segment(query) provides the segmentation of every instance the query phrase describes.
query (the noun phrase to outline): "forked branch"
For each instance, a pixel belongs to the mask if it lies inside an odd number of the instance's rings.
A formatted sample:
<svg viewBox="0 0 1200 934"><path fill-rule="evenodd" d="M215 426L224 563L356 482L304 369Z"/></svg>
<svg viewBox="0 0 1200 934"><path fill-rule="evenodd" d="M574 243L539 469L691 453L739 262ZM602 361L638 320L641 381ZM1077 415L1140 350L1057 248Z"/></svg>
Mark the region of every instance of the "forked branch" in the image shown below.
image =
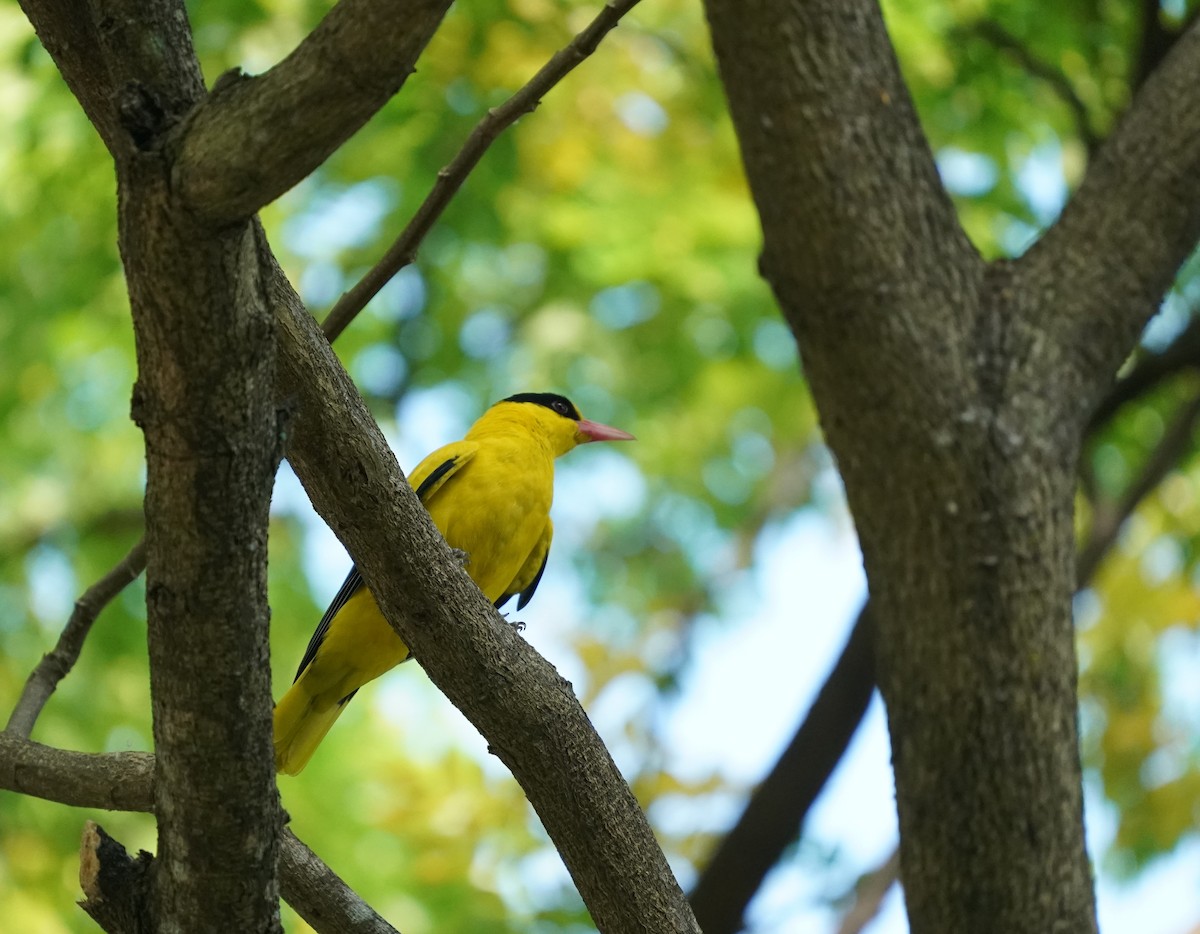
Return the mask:
<svg viewBox="0 0 1200 934"><path fill-rule="evenodd" d="M611 0L590 24L545 64L529 82L502 104L490 110L476 126L452 161L438 172L435 184L408 224L376 265L353 287L339 298L322 323L322 329L329 340L333 341L365 306L399 271L414 261L419 245L495 139L521 116L533 111L546 93L596 50L601 40L639 0Z"/></svg>

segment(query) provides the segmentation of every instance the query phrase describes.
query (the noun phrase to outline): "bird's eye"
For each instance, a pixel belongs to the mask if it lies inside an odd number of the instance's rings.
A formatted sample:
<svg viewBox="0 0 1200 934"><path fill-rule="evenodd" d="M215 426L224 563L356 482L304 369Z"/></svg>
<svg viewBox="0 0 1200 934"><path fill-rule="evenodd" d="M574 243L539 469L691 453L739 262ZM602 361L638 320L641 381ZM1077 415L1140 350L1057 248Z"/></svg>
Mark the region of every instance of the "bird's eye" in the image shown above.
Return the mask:
<svg viewBox="0 0 1200 934"><path fill-rule="evenodd" d="M566 403L561 401L555 401L553 404L553 409L560 414L564 416L568 414L568 411Z"/></svg>

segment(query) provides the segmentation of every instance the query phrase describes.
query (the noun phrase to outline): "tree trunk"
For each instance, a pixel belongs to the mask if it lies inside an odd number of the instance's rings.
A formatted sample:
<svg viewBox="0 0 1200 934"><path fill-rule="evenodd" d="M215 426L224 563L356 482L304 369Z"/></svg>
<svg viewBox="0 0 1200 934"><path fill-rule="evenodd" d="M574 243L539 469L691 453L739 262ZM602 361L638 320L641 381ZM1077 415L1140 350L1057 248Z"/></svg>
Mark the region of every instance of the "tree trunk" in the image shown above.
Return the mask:
<svg viewBox="0 0 1200 934"><path fill-rule="evenodd" d="M901 869L913 932L1095 930L1094 900L1084 838L1076 721L1076 666L1070 600L1074 585L1073 504L1077 449L1088 408L1127 352L1196 237L1197 108L1184 88L1196 34L1101 153L1078 197L1043 244L1016 263L983 263L959 227L898 69L877 5L871 0L790 2L707 0L714 45L764 232L762 267L798 340L829 445L836 455L860 536L877 624L877 670L889 717L901 835ZM1177 144L1158 155L1146 141L1169 131Z"/></svg>
<svg viewBox="0 0 1200 934"><path fill-rule="evenodd" d="M153 877L153 917L157 931L279 931L276 867L281 816L272 768L267 588L267 520L279 445L274 402L274 333L262 286L252 229L247 221L217 230L203 227L176 201L171 184L170 132L205 93L183 11L172 3L116 3L106 4L100 24L124 134L111 141L117 169L119 238L133 315L138 364L132 414L145 433L147 457L146 521L148 634L156 763L155 804L160 838Z"/></svg>

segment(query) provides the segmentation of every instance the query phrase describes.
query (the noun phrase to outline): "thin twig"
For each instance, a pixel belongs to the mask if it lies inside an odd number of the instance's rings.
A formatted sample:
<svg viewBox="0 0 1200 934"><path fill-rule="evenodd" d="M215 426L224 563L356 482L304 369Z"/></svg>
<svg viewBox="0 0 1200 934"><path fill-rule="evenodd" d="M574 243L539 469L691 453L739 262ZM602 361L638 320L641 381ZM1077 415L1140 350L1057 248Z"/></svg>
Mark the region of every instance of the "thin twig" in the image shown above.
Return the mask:
<svg viewBox="0 0 1200 934"><path fill-rule="evenodd" d="M1118 379L1091 415L1086 434L1091 435L1097 431L1116 414L1121 407L1154 389L1164 381L1186 370L1200 370L1200 317L1193 308L1193 317L1187 327L1167 346L1158 353L1142 353L1127 374Z"/></svg>
<svg viewBox="0 0 1200 934"><path fill-rule="evenodd" d="M1073 85L1063 72L1034 55L1019 39L998 23L990 20L982 20L974 25L975 32L982 38L1000 50L1008 53L1024 69L1031 75L1044 81L1068 107L1074 116L1078 131L1088 150L1093 152L1100 142L1100 136L1094 128L1086 106Z"/></svg>
<svg viewBox="0 0 1200 934"><path fill-rule="evenodd" d="M6 731L24 738L29 737L40 713L59 683L71 669L79 657L84 641L100 611L144 571L146 560L145 540L143 536L116 566L87 590L76 602L72 613L53 650L44 656L30 675L6 726Z"/></svg>
<svg viewBox="0 0 1200 934"><path fill-rule="evenodd" d="M1156 488L1189 448L1197 424L1200 419L1200 392L1190 400L1182 404L1157 445L1144 464L1140 473L1129 485L1118 501L1109 509L1097 509L1087 540L1080 550L1077 565L1077 578L1080 587L1086 585L1113 544L1125 522L1146 496Z"/></svg>
<svg viewBox="0 0 1200 934"><path fill-rule="evenodd" d="M434 186L408 224L377 264L354 286L340 297L323 322L322 329L329 340L333 341L395 274L414 261L419 245L495 139L521 116L534 110L543 96L577 66L593 53L601 40L639 0L611 0L588 26L565 47L553 55L529 82L502 104L490 110L476 126L452 161L439 171Z"/></svg>
<svg viewBox="0 0 1200 934"><path fill-rule="evenodd" d="M899 872L899 849L897 845L880 866L860 878L855 887L856 899L843 917L842 922L838 929L838 934L859 934L876 917L882 906L882 902L898 878Z"/></svg>

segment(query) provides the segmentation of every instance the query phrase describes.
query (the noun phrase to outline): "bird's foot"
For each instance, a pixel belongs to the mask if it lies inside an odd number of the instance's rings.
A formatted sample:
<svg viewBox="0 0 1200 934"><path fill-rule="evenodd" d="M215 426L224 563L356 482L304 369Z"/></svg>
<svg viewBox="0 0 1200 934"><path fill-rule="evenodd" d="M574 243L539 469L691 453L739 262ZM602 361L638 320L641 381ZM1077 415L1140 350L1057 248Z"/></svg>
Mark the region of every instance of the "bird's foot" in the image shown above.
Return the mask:
<svg viewBox="0 0 1200 934"><path fill-rule="evenodd" d="M469 553L461 549L455 548L451 548L451 554L460 567L465 569L470 564L470 557Z"/></svg>
<svg viewBox="0 0 1200 934"><path fill-rule="evenodd" d="M518 633L523 632L527 625L522 621L516 620L508 620L508 613L502 613L500 614L506 623L510 626Z"/></svg>

